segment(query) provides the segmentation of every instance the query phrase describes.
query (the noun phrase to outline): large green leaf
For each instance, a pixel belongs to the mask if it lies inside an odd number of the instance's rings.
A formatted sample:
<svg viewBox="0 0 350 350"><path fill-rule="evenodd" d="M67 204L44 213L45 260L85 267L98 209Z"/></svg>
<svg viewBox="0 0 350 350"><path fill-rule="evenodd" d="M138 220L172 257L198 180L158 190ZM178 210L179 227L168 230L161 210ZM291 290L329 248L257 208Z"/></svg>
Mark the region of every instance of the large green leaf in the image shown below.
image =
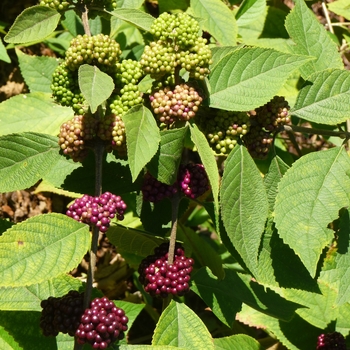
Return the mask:
<svg viewBox="0 0 350 350"><path fill-rule="evenodd" d="M33 217L25 221L14 226L5 232L0 238L0 286L9 287L20 287L42 282L50 278L53 278L71 270L77 266L89 248L90 242L90 235L88 226L77 222L70 218L64 215L52 213Z"/></svg>
<svg viewBox="0 0 350 350"><path fill-rule="evenodd" d="M225 162L225 166L220 194L223 223L230 239L235 248L241 256L247 266L253 273L257 271L257 261L260 242L268 212L268 202L265 188L259 171L245 147L236 145Z"/></svg>
<svg viewBox="0 0 350 350"><path fill-rule="evenodd" d="M15 96L1 103L0 104L0 113L1 117L0 122L0 135L6 135L14 132L18 133L28 131L48 134L54 136L58 135L61 124L74 117L74 111L69 107L60 106L54 103L51 97L51 94L38 92L28 94Z"/></svg>
<svg viewBox="0 0 350 350"><path fill-rule="evenodd" d="M5 37L4 40L9 43L22 44L37 41L41 41L50 35L56 28L61 17L61 15L55 10L45 6L37 5L26 9L18 16Z"/></svg>
<svg viewBox="0 0 350 350"><path fill-rule="evenodd" d="M19 345L9 333L1 326L0 327L0 348L3 350L16 350L23 349L23 348L19 346Z"/></svg>
<svg viewBox="0 0 350 350"><path fill-rule="evenodd" d="M296 115L301 118L310 121L323 124L334 125L344 122L349 118L350 112L350 72L346 70L334 69L328 69L324 71L315 73L311 75L306 83L300 91L295 104L290 113Z"/></svg>
<svg viewBox="0 0 350 350"><path fill-rule="evenodd" d="M10 63L11 61L11 60L3 43L2 38L0 38L0 60L7 62L5 63Z"/></svg>
<svg viewBox="0 0 350 350"><path fill-rule="evenodd" d="M100 105L110 97L115 87L113 81L111 77L105 73L100 71L98 67L85 64L80 66L78 72L79 86L82 94L88 103L90 107L92 113L96 112L99 105Z"/></svg>
<svg viewBox="0 0 350 350"><path fill-rule="evenodd" d="M184 304L172 301L169 305L162 313L153 335L152 345L171 345L176 346L179 348L215 350L210 333L202 321L189 307Z"/></svg>
<svg viewBox="0 0 350 350"><path fill-rule="evenodd" d="M147 13L143 11L136 9L121 8L117 8L112 12L110 13L114 16L118 18L136 26L137 27L146 31L149 31L152 24L155 18Z"/></svg>
<svg viewBox="0 0 350 350"><path fill-rule="evenodd" d="M218 0L191 0L190 2L194 15L204 20L201 24L202 24L204 30L208 31L221 45L236 45L237 35L237 26L235 17L233 13L222 1Z"/></svg>
<svg viewBox="0 0 350 350"><path fill-rule="evenodd" d="M54 71L58 65L58 61L56 58L45 56L37 56L27 55L23 53L19 50L16 50L17 55L22 75L28 87L31 92L41 92L52 93L51 89L52 75Z"/></svg>
<svg viewBox="0 0 350 350"><path fill-rule="evenodd" d="M60 157L59 153L59 147L57 142L57 138L48 135L33 133L24 133L20 134L13 134L0 137L0 178L2 179L0 183L0 192L6 192L28 188L33 185L45 175Z"/></svg>
<svg viewBox="0 0 350 350"><path fill-rule="evenodd" d="M215 350L225 350L229 349L242 350L264 350L265 348L255 339L247 335L243 334L236 334L238 335L234 335L226 337L218 338L214 338L214 342Z"/></svg>
<svg viewBox="0 0 350 350"><path fill-rule="evenodd" d="M218 201L219 193L219 177L217 165L214 154L211 149L205 136L198 128L195 124L190 124L191 138L197 149L209 179L212 192L214 200L215 212L217 218L219 214L219 199Z"/></svg>
<svg viewBox="0 0 350 350"><path fill-rule="evenodd" d="M188 131L188 127L182 127L184 128L179 128L167 130L160 132L161 139L158 151L151 161L147 166L147 168L153 176L159 181L166 184L172 185L176 181L177 177L177 173L181 159L182 155L185 138Z"/></svg>
<svg viewBox="0 0 350 350"><path fill-rule="evenodd" d="M132 180L135 181L141 170L152 158L157 152L159 143L161 139L159 129L151 111L142 105L132 107L123 117L123 120L125 124L127 143L127 149L129 164L132 176Z"/></svg>
<svg viewBox="0 0 350 350"><path fill-rule="evenodd" d="M299 159L286 173L279 184L275 207L275 221L280 237L296 252L311 275L315 276L318 261L323 248L333 239L333 231L328 228L329 223L336 219L341 208L349 205L350 195L350 180L348 176L350 169L350 159L343 148L335 148L325 151L311 153Z"/></svg>
<svg viewBox="0 0 350 350"><path fill-rule="evenodd" d="M43 309L40 305L41 301L50 297L60 297L66 294L71 290L78 290L82 285L81 281L68 275L62 275L55 278L46 280L40 283L22 287L0 287L0 310L19 311L40 311Z"/></svg>
<svg viewBox="0 0 350 350"><path fill-rule="evenodd" d="M248 25L253 22L258 20L260 17L264 12L266 5L266 0L244 0L241 4L236 14L237 23L238 27Z"/></svg>
<svg viewBox="0 0 350 350"><path fill-rule="evenodd" d="M286 54L271 49L255 48L242 48L232 52L230 55L225 55L212 70L209 79L211 89L210 106L222 109L238 111L246 111L251 110L268 102L280 90L290 74L310 59L309 57Z"/></svg>
<svg viewBox="0 0 350 350"><path fill-rule="evenodd" d="M348 0L337 0L335 1L327 4L329 10L340 16L342 16L349 20L350 20L350 8Z"/></svg>
<svg viewBox="0 0 350 350"><path fill-rule="evenodd" d="M311 73L324 70L328 68L343 68L343 63L337 47L335 43L330 37L324 27L319 22L315 15L307 6L303 0L297 0L295 6L286 19L285 25L288 32L296 45L290 45L291 52L295 54L306 55L314 57L315 59L300 67L300 72L305 80Z"/></svg>

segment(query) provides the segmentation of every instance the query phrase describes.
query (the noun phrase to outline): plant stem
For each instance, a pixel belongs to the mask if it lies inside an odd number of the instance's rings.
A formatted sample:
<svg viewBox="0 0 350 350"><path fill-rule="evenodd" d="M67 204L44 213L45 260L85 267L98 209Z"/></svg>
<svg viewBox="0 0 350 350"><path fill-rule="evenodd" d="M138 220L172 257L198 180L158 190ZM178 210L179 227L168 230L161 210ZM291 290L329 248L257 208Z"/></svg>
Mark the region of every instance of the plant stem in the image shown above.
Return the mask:
<svg viewBox="0 0 350 350"><path fill-rule="evenodd" d="M180 197L179 193L177 193L172 197L171 201L172 205L172 224L171 228L170 239L168 255L168 264L173 264L174 260L175 250L175 246L177 230L178 222L178 211L180 199Z"/></svg>
<svg viewBox="0 0 350 350"><path fill-rule="evenodd" d="M332 24L330 19L329 14L327 9L325 0L322 0L322 7L327 23L328 27L330 32L334 34L334 32Z"/></svg>
<svg viewBox="0 0 350 350"><path fill-rule="evenodd" d="M91 33L88 21L88 9L86 5L84 5L84 8L82 10L82 14L81 16L84 29L85 34L89 36L91 36Z"/></svg>
<svg viewBox="0 0 350 350"><path fill-rule="evenodd" d="M280 131L294 132L298 132L312 134L327 136L335 136L344 139L350 139L350 132L346 131L335 131L331 130L317 129L304 127L293 125L283 125L285 126L281 126Z"/></svg>

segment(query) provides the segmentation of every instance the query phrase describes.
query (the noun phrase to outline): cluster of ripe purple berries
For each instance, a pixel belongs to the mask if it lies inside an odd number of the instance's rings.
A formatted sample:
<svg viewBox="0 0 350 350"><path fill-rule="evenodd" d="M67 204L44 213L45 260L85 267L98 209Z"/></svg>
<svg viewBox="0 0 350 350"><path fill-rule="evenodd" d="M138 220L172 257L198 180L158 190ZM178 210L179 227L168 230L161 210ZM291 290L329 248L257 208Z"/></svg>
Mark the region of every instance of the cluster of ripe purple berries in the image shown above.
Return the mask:
<svg viewBox="0 0 350 350"><path fill-rule="evenodd" d="M111 343L124 338L124 333L127 329L128 318L123 310L115 306L115 304L106 297L101 298L96 298L90 303L90 308L85 310L84 314L82 315L80 324L75 333L78 343L82 344L89 343L93 349L106 349Z"/></svg>
<svg viewBox="0 0 350 350"><path fill-rule="evenodd" d="M149 293L152 296L158 296L164 298L168 296L169 294L181 296L189 291L190 272L191 274L194 260L185 256L184 250L180 244L176 243L175 250L174 260L172 264L168 264L168 255L169 243L163 243L154 250L154 255L151 255L142 260L138 270L139 272L139 280L144 285L145 291Z"/></svg>
<svg viewBox="0 0 350 350"><path fill-rule="evenodd" d="M158 202L165 198L170 198L180 190L187 198L195 199L205 193L209 188L209 181L203 165L201 164L188 163L186 166L181 166L179 172L177 181L171 185L164 184L156 179L149 173L145 174L143 185L141 189L143 194L143 200L151 202Z"/></svg>
<svg viewBox="0 0 350 350"><path fill-rule="evenodd" d="M316 350L345 350L347 349L344 336L341 333L337 332L333 332L331 333L325 334L321 334L318 338L318 340Z"/></svg>
<svg viewBox="0 0 350 350"><path fill-rule="evenodd" d="M124 213L127 207L121 197L108 192L106 192L97 197L86 195L79 199L75 200L73 204L69 208L66 213L70 217L77 221L97 226L101 232L106 232L110 225L110 219L114 218L116 214L118 220L124 220Z"/></svg>

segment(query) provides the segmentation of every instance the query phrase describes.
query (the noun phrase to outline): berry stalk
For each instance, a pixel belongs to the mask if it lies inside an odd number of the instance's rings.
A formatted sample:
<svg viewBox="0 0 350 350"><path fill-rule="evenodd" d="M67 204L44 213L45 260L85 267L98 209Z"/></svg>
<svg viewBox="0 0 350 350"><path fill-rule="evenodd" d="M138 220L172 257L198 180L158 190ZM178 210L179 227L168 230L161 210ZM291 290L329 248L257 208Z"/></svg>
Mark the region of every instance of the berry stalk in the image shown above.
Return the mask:
<svg viewBox="0 0 350 350"><path fill-rule="evenodd" d="M171 198L172 210L172 224L171 229L169 246L168 257L168 265L173 264L174 260L175 250L176 236L177 232L178 220L178 213L180 198L179 193L177 193Z"/></svg>

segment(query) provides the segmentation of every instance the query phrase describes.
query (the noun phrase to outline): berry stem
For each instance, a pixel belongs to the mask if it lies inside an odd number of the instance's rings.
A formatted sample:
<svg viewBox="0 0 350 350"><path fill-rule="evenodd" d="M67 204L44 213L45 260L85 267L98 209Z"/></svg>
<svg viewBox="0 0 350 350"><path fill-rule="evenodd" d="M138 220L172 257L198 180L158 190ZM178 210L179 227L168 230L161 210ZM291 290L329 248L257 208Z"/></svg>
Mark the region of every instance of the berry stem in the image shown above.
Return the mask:
<svg viewBox="0 0 350 350"><path fill-rule="evenodd" d="M171 229L169 246L168 257L168 264L173 264L174 261L175 249L176 238L178 221L178 213L180 198L179 193L177 193L171 198L172 208L172 224Z"/></svg>
<svg viewBox="0 0 350 350"><path fill-rule="evenodd" d="M81 16L84 29L85 34L89 36L91 36L91 33L88 21L88 9L86 5L84 5Z"/></svg>

